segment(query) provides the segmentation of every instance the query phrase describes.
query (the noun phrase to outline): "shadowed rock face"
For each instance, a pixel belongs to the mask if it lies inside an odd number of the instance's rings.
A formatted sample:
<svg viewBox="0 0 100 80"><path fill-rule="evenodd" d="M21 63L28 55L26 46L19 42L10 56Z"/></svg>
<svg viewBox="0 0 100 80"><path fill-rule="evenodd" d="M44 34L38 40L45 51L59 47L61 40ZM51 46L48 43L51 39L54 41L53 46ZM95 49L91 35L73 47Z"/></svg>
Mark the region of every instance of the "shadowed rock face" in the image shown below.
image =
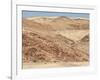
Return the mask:
<svg viewBox="0 0 100 80"><path fill-rule="evenodd" d="M81 46L82 45L77 46L75 45L80 44L75 42L75 41L68 38L58 33L59 34L56 34L50 30L55 29L57 28L57 25L56 28L52 28L55 26L52 27L52 23L51 26L48 22L48 24L44 24L28 20L24 20L23 23L22 41L23 49L23 62L34 62L32 63L41 62L80 62L89 61L89 56L88 52L84 51L83 51L79 48L77 48ZM86 36L80 40L80 42L83 41L89 42L89 40L87 39L89 36L90 35ZM66 19L67 18L64 18L64 22ZM65 27L63 26L64 28L62 29L65 29ZM60 26L58 26L59 29ZM74 27L73 29L71 28L73 31ZM47 32L51 31L50 32L50 33ZM86 23L87 25L87 20ZM51 27L52 29L49 28ZM58 25L60 24L56 24ZM72 27L74 26L70 26ZM84 23L85 25L85 22ZM75 28L76 30L76 27ZM80 28L79 29L80 31Z"/></svg>
<svg viewBox="0 0 100 80"><path fill-rule="evenodd" d="M89 42L89 34L85 36L81 39L81 42Z"/></svg>

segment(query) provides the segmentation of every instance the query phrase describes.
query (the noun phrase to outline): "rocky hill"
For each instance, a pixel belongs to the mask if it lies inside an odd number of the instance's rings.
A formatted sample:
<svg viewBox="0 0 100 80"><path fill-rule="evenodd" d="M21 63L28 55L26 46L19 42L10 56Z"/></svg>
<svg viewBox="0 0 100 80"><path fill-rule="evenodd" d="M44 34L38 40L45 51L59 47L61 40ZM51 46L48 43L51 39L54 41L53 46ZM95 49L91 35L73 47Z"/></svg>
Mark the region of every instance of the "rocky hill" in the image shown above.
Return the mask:
<svg viewBox="0 0 100 80"><path fill-rule="evenodd" d="M84 19L71 19L66 17L62 17L62 16L60 17L44 17L46 18L38 17L34 17L26 19L23 19L22 24L23 25L22 32L22 39L23 59L23 63L30 63L47 62L67 62L88 62L89 60L88 44L89 42L89 35L86 34L88 34L89 26L89 21ZM75 41L75 40L65 36L59 33L61 31L69 32L67 31L69 30L70 32L68 33L71 33L75 34L75 33L73 33L73 30L77 30L76 32L76 34L80 35L81 37L81 34L79 33L77 33L77 31L83 30L87 30L87 33L81 33L85 36L80 39L79 37L79 41ZM56 34L56 31L60 31L58 32ZM87 50L83 49L86 48Z"/></svg>

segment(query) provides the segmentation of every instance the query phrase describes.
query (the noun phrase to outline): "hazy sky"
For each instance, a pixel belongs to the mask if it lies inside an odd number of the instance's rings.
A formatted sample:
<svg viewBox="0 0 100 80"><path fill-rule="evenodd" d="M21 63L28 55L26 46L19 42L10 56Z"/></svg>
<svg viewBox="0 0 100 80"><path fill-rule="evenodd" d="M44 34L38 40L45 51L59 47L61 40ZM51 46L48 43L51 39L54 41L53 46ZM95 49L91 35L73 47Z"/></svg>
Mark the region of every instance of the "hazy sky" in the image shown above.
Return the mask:
<svg viewBox="0 0 100 80"><path fill-rule="evenodd" d="M39 11L22 11L22 15L24 15L21 17L25 18L35 16L64 16L74 18L80 18L80 17L89 19L89 13L77 13L63 12L53 12Z"/></svg>

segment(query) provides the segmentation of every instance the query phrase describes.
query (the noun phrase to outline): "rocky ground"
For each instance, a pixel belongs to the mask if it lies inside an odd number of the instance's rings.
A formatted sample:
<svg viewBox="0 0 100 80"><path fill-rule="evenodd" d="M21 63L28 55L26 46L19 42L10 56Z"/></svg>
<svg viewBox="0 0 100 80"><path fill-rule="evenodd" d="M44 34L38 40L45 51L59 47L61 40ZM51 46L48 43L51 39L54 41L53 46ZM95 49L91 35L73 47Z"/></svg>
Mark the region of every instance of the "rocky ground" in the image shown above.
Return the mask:
<svg viewBox="0 0 100 80"><path fill-rule="evenodd" d="M52 67L57 66L55 67L77 66L88 65L89 59L89 21L84 19L72 19L64 17L55 17L57 18L50 17L52 18L45 17L45 19L42 17L31 17L33 18L23 19L22 25L23 23L22 36L22 44L23 64L23 68L27 68L42 67Z"/></svg>

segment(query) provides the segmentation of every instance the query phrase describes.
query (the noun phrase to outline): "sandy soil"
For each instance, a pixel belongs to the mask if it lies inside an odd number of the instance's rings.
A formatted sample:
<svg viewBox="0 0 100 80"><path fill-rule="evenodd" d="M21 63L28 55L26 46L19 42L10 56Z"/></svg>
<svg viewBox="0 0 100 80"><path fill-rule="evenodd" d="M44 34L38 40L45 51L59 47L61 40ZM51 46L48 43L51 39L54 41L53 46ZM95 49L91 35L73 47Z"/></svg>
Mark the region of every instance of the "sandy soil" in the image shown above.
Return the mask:
<svg viewBox="0 0 100 80"><path fill-rule="evenodd" d="M68 63L64 62L58 62L54 63L52 62L48 63L44 62L46 63L43 62L39 63L24 63L23 66L24 64L23 69L39 68L51 68L64 67L71 67L75 66L73 67L77 66L75 67L80 66L78 67L84 66L88 66L89 64L89 62L66 62Z"/></svg>

